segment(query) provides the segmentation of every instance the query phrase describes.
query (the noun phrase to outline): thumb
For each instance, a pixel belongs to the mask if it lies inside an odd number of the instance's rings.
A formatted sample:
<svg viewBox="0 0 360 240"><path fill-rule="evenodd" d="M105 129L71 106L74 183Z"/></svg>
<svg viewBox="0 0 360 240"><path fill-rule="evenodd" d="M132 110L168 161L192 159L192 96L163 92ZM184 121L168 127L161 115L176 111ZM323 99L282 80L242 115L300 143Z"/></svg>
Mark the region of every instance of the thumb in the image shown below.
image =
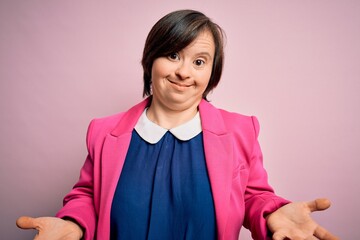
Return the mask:
<svg viewBox="0 0 360 240"><path fill-rule="evenodd" d="M307 204L311 212L324 210L330 207L331 203L328 199L324 198L319 198L309 202Z"/></svg>
<svg viewBox="0 0 360 240"><path fill-rule="evenodd" d="M19 228L24 229L37 229L38 227L37 221L36 218L34 218L26 216L21 216L16 220L16 224Z"/></svg>

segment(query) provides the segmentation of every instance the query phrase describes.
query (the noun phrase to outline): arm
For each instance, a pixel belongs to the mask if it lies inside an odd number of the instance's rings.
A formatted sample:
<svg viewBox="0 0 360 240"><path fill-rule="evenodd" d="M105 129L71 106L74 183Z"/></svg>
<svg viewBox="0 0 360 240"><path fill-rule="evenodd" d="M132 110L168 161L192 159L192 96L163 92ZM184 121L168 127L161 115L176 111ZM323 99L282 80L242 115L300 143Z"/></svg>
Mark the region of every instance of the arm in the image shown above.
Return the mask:
<svg viewBox="0 0 360 240"><path fill-rule="evenodd" d="M64 207L57 213L56 217L45 217L33 218L24 216L19 218L16 223L19 228L26 229L34 229L39 231L34 239L41 240L54 240L61 239L78 240L84 237L85 240L90 240L94 238L94 236L96 225L96 214L94 206L93 193L93 161L90 152L90 138L93 124L90 124L87 136L87 145L89 154L81 171L80 178L70 193L64 198Z"/></svg>
<svg viewBox="0 0 360 240"><path fill-rule="evenodd" d="M64 205L62 209L56 214L56 217L66 219L71 219L78 224L84 229L84 240L93 239L95 233L97 217L94 204L94 165L92 153L91 141L92 133L94 125L94 121L92 121L88 128L87 137L87 143L88 155L84 164L80 172L80 177L78 181L74 186L71 192L66 195L64 199Z"/></svg>
<svg viewBox="0 0 360 240"><path fill-rule="evenodd" d="M268 178L267 173L263 166L263 158L261 149L258 140L257 140L259 132L259 124L256 118L252 117L254 132L254 141L251 153L248 159L249 176L245 192L245 213L244 226L251 231L253 239L270 239L265 216L273 212L284 205L289 203L289 201L277 196L268 182Z"/></svg>
<svg viewBox="0 0 360 240"><path fill-rule="evenodd" d="M330 206L330 202L326 199L319 199L309 202L302 202L292 203L277 196L269 185L267 179L267 174L262 163L262 153L258 141L256 140L249 163L249 179L245 194L246 212L244 226L250 229L254 239L271 239L271 235L273 240L292 239L313 239L334 240L339 239L319 225L310 217L310 213L314 211L325 210ZM254 127L257 139L259 126L257 119L253 117Z"/></svg>

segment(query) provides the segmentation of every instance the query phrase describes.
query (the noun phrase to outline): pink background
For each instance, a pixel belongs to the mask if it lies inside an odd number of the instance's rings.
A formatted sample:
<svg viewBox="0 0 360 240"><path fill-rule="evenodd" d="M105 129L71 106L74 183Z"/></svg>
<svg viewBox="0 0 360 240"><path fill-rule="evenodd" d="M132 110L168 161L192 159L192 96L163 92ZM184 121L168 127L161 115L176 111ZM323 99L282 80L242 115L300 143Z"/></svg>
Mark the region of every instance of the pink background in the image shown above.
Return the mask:
<svg viewBox="0 0 360 240"><path fill-rule="evenodd" d="M15 226L15 219L22 214L34 216L53 215L61 206L62 197L69 191L76 180L86 155L85 136L87 125L91 119L122 111L141 100L142 84L141 54L146 36L152 25L165 14L176 9L191 8L203 11L225 29L227 36L225 68L221 84L210 97L214 104L232 111L258 116L262 127L260 139L271 183L280 195L296 201L326 196L332 200L333 207L324 213L314 215L323 225L344 239L360 239L359 183L360 177L360 1L310 0L298 1L198 1L183 0L173 3L169 1L92 1L0 0L0 7L0 175L0 210L1 214L0 239L31 239L34 231L20 231ZM241 239L251 239L245 230L241 235Z"/></svg>

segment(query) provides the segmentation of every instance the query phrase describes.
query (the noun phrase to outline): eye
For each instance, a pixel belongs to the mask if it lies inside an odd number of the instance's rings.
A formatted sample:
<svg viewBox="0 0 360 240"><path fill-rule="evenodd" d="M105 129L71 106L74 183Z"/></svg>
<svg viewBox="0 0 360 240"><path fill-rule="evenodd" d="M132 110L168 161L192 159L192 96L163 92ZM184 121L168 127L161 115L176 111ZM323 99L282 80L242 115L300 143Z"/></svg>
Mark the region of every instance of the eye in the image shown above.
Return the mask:
<svg viewBox="0 0 360 240"><path fill-rule="evenodd" d="M201 59L196 59L194 62L195 65L197 66L201 66L205 64L205 61Z"/></svg>
<svg viewBox="0 0 360 240"><path fill-rule="evenodd" d="M180 58L178 53L172 53L168 55L168 58L172 60L179 60Z"/></svg>

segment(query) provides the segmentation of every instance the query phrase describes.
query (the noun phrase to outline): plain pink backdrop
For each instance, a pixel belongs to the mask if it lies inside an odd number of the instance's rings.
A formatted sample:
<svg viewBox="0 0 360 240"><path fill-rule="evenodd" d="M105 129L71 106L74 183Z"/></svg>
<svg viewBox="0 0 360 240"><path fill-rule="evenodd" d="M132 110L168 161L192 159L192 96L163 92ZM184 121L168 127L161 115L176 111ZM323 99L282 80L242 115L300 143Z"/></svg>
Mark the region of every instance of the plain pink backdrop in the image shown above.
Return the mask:
<svg viewBox="0 0 360 240"><path fill-rule="evenodd" d="M297 1L196 1L185 0L174 3L170 1L92 1L0 0L0 193L0 239L31 239L35 231L19 231L15 226L15 219L21 215L41 216L54 214L61 206L63 196L69 191L76 180L86 155L85 136L87 125L92 118L104 116L125 110L142 99L142 70L140 65L142 50L146 36L152 25L161 17L171 11L184 8L196 9L204 12L225 29L227 36L225 68L220 85L210 97L213 104L226 109L258 117L261 124L260 140L271 182L278 194L295 201L306 200L324 196L332 199L333 205L328 211L313 216L322 224L343 239L360 239L360 213L358 205L360 190L360 1L311 0ZM247 231L242 231L241 240L251 239Z"/></svg>

